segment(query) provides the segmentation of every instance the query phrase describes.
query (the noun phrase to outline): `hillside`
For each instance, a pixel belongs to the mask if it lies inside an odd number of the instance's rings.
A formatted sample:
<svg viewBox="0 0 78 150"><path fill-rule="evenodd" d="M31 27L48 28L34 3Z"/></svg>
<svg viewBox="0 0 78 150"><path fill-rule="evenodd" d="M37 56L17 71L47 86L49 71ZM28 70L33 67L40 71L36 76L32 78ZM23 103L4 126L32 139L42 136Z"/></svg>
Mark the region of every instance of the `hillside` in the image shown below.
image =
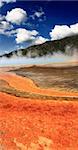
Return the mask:
<svg viewBox="0 0 78 150"><path fill-rule="evenodd" d="M0 57L4 56L9 58L13 56L13 55L20 56L20 55L23 56L30 57L32 58L39 57L47 55L51 55L55 52L61 51L59 52L65 53L69 55L72 54L72 53L74 49L74 48L78 49L78 35L74 35L76 36L67 37L63 39L54 41L49 41L43 44L39 45L35 45L27 48L14 51L9 53L10 54L5 54L1 56Z"/></svg>

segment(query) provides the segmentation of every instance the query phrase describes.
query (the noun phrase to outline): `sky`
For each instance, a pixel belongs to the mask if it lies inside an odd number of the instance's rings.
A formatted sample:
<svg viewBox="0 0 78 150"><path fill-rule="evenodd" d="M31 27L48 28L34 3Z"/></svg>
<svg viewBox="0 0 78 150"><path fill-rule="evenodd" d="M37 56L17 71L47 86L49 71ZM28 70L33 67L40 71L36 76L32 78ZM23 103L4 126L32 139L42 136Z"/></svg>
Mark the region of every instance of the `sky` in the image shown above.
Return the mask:
<svg viewBox="0 0 78 150"><path fill-rule="evenodd" d="M78 1L52 1L48 0L44 1L29 1L7 0L0 0L0 55L5 53L9 53L11 51L22 48L27 47L32 45L36 45L41 44L47 41L54 40L58 40L68 36L78 34Z"/></svg>

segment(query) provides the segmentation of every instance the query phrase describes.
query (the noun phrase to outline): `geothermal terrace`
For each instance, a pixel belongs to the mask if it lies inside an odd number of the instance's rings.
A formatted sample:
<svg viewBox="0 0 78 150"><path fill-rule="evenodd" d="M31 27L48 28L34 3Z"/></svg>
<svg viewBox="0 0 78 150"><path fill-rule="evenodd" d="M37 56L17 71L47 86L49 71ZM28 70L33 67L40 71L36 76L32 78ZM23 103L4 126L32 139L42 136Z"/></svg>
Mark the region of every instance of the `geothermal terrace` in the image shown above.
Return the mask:
<svg viewBox="0 0 78 150"><path fill-rule="evenodd" d="M63 67L39 66L32 66L24 67L26 66L22 67L8 67L0 68L0 150L78 150L78 80L78 66Z"/></svg>

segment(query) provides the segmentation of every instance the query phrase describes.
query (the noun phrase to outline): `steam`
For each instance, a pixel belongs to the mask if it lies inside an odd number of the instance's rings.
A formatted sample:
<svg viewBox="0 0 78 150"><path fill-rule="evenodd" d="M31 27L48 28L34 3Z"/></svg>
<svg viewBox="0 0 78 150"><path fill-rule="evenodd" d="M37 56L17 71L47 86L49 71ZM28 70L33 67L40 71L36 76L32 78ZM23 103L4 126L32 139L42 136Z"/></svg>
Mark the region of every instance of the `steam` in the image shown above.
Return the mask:
<svg viewBox="0 0 78 150"><path fill-rule="evenodd" d="M49 55L40 57L32 58L31 57L29 54L28 57L23 57L21 51L18 51L16 55L14 52L11 58L4 57L0 58L0 66L4 66L19 65L38 65L49 64L53 64L51 65L55 64L59 65L59 64L63 65L61 64L66 63L70 64L69 63L71 64L71 62L77 62L78 60L78 50L77 48L73 48L72 46L67 45L65 49L65 53L63 53L60 51L59 50L56 54L54 51L53 55Z"/></svg>

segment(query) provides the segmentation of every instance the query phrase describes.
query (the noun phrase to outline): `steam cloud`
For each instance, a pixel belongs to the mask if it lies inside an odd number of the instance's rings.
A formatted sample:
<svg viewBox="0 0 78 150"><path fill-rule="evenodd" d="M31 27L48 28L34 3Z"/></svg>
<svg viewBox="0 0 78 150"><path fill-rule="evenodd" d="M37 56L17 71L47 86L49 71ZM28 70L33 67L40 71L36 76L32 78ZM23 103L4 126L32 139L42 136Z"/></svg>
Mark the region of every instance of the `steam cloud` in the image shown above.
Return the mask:
<svg viewBox="0 0 78 150"><path fill-rule="evenodd" d="M77 62L78 60L78 49L74 48L73 48L70 46L66 46L65 51L65 53L60 52L60 51L56 53L54 51L53 55L49 55L41 57L31 58L30 56L28 57L23 57L21 52L19 50L16 56L16 54L12 54L14 55L10 58L4 57L0 58L0 66L4 66L19 65L35 65L48 64L52 64L52 65L57 63L58 64L67 63L69 64L71 62Z"/></svg>

